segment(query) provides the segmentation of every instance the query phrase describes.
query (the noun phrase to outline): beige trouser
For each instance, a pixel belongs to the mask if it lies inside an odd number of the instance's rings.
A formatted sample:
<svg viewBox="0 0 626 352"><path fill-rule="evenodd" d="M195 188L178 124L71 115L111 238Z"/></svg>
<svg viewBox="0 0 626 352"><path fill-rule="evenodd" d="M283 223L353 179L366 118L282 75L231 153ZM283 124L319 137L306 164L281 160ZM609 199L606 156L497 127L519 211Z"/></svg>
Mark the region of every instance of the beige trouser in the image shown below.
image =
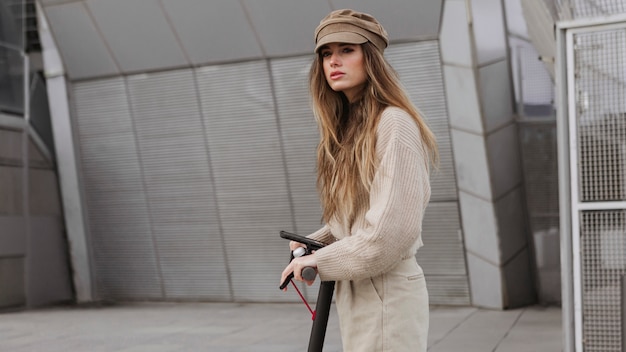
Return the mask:
<svg viewBox="0 0 626 352"><path fill-rule="evenodd" d="M379 276L357 281L338 281L335 300L339 316L341 334L344 352L387 351L399 352L406 351L426 352L429 318L428 294L423 272L413 257L400 262L397 266L388 272Z"/></svg>

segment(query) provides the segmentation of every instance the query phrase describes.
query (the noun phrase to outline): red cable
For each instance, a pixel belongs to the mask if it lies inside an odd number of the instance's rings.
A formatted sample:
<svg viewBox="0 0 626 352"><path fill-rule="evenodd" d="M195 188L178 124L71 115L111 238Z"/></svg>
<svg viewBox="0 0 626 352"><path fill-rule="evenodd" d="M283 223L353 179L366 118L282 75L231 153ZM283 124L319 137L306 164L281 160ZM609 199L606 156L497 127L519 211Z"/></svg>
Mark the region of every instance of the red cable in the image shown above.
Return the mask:
<svg viewBox="0 0 626 352"><path fill-rule="evenodd" d="M316 315L316 311L313 311L308 303L305 299L296 285L292 280L291 282L292 284L296 290L301 299L304 303L308 309L312 316L312 320L315 320Z"/></svg>

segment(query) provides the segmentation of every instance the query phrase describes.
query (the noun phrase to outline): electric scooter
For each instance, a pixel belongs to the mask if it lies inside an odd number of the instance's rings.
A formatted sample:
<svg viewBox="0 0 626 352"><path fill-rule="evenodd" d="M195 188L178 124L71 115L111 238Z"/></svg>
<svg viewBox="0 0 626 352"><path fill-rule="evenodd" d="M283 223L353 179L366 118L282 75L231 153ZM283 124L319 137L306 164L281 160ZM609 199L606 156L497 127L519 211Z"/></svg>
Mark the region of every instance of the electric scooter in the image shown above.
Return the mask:
<svg viewBox="0 0 626 352"><path fill-rule="evenodd" d="M313 321L309 343L308 352L321 352L323 347L334 289L335 285L335 281L321 281L315 312L312 310L297 287L292 281L294 275L292 272L279 287L282 290L291 282L305 304L311 313ZM307 248L299 247L291 253L290 261L297 257L310 254L314 251L324 247L326 244L292 233L281 231L279 235L283 238L305 244ZM306 280L313 281L317 273L315 269L311 267L305 267L302 271L302 277Z"/></svg>

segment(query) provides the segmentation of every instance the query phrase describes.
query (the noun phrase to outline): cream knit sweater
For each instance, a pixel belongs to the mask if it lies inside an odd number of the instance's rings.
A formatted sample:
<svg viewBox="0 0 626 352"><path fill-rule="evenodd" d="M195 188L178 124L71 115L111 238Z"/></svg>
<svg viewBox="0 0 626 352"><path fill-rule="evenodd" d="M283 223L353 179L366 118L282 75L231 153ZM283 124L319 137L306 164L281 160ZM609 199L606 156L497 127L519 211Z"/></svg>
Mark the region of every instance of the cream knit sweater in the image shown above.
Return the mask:
<svg viewBox="0 0 626 352"><path fill-rule="evenodd" d="M402 260L414 256L418 248L422 247L421 232L422 218L430 197L429 164L418 127L409 114L400 108L388 107L382 113L377 132L376 152L379 162L379 166L375 174L369 195L359 198L369 201L369 206L357 208L364 209L358 214L350 229L347 224L332 220L322 228L309 236L320 241L331 244L316 252L319 277L325 281L348 280L358 280L383 274L391 269Z"/></svg>

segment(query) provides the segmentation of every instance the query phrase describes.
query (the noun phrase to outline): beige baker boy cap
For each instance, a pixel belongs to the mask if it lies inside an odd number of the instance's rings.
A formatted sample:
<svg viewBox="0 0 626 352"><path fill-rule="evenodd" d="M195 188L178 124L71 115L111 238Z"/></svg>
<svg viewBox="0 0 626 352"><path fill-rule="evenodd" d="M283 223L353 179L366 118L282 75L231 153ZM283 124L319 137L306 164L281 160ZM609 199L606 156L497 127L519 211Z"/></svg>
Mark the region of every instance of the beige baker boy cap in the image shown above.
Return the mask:
<svg viewBox="0 0 626 352"><path fill-rule="evenodd" d="M371 15L347 9L333 11L325 17L315 31L315 52L317 53L320 47L330 43L340 43L361 44L369 41L379 50L383 52L388 45L388 37L386 31L378 21Z"/></svg>

